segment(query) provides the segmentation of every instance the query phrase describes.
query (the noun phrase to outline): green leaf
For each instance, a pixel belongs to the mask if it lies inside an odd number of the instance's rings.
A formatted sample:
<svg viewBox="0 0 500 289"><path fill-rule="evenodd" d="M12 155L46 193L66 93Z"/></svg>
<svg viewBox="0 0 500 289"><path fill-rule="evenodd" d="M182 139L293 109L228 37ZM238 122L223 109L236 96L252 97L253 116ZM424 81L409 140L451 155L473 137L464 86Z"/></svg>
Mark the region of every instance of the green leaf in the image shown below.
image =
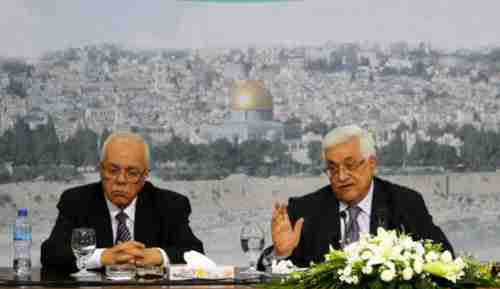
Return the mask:
<svg viewBox="0 0 500 289"><path fill-rule="evenodd" d="M400 283L398 287L398 289L413 289L413 287L410 283L404 282L405 283Z"/></svg>

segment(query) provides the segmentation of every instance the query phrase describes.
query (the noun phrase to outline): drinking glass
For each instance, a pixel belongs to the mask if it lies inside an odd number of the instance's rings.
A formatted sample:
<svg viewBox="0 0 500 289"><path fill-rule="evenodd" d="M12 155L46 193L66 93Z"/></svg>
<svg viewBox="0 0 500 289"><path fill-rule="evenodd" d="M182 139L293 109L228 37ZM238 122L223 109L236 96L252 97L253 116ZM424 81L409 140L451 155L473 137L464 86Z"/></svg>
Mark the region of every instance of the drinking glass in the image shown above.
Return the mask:
<svg viewBox="0 0 500 289"><path fill-rule="evenodd" d="M78 272L71 274L71 276L76 277L88 277L95 276L95 274L86 270L86 263L88 259L94 252L96 248L96 237L95 230L91 228L77 228L72 231L71 242L71 247L75 256L77 260L77 266L79 270Z"/></svg>
<svg viewBox="0 0 500 289"><path fill-rule="evenodd" d="M264 248L265 238L264 232L258 224L254 222L247 222L241 229L240 237L241 245L243 252L247 255L249 262L249 268L241 272L243 274L259 274L260 272L256 270L256 265L261 252Z"/></svg>

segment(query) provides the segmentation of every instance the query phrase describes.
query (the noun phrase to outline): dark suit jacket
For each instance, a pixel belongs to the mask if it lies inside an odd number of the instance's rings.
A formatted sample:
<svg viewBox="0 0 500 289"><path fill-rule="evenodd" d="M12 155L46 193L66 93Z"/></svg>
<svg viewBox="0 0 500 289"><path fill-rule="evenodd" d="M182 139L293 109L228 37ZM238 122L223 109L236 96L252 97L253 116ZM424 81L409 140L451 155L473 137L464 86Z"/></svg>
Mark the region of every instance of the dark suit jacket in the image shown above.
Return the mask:
<svg viewBox="0 0 500 289"><path fill-rule="evenodd" d="M57 269L58 271L71 272L77 271L70 243L72 229L79 227L87 227L94 228L96 232L97 248L107 248L113 246L113 235L110 215L106 203L101 182L68 189L62 194L57 206L59 213L54 227L48 239L43 242L41 248L41 263L44 269ZM203 253L203 247L201 241L196 238L189 225L189 216L191 212L190 202L186 197L175 192L157 188L147 181L137 197L134 228L134 240L144 243L148 247L159 247L163 249L170 259L171 263L184 263L183 252L193 250Z"/></svg>
<svg viewBox="0 0 500 289"><path fill-rule="evenodd" d="M339 249L340 228L339 203L330 185L328 185L313 193L301 197L289 198L288 213L293 224L301 217L305 219L299 244L292 254L289 259L297 266L308 267L311 261L316 263L324 261L324 255L329 251L329 245ZM408 188L400 186L378 178L374 178L374 186L370 224L370 233L375 234L377 227L382 226L387 229L395 229L409 234L415 239L430 239L442 244L444 249L452 251L452 247L441 229L433 223L432 218L427 209L421 194ZM269 246L262 255L258 266L262 270L262 257L270 253L273 249Z"/></svg>

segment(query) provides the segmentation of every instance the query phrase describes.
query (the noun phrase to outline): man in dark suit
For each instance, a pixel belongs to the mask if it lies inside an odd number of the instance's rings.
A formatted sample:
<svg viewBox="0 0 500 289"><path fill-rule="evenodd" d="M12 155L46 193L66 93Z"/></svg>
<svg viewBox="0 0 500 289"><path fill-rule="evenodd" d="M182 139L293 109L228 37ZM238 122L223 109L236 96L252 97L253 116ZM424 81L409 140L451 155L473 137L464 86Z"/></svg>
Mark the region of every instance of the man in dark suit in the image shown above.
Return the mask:
<svg viewBox="0 0 500 289"><path fill-rule="evenodd" d="M149 149L143 138L136 134L128 132L118 132L109 136L105 142L102 149L100 168L101 182L73 188L63 192L57 205L59 212L55 225L48 239L41 244L41 262L44 269L54 269L65 272L73 272L77 270L71 247L71 235L73 229L83 227L92 228L96 231L97 248L93 255L86 262L86 268L98 268L108 265L127 263L133 263L139 265L164 265L183 262L183 252L194 250L203 253L202 243L194 235L189 225L189 217L191 210L189 200L184 196L174 192L157 188L145 180L149 173Z"/></svg>
<svg viewBox="0 0 500 289"><path fill-rule="evenodd" d="M271 224L273 245L265 250L259 261L259 269L263 270L273 258L281 259L288 258L296 265L302 267L309 266L311 262L322 262L331 245L337 248L357 240L360 233L376 233L376 228L381 226L387 229L395 229L409 234L415 239L429 239L442 244L443 248L452 252L451 245L440 228L434 224L421 195L417 192L375 177L377 162L373 137L366 131L354 125L334 129L325 136L322 146L323 156L326 166L326 172L330 180L330 184L308 195L290 199L288 205L275 204L273 211Z"/></svg>

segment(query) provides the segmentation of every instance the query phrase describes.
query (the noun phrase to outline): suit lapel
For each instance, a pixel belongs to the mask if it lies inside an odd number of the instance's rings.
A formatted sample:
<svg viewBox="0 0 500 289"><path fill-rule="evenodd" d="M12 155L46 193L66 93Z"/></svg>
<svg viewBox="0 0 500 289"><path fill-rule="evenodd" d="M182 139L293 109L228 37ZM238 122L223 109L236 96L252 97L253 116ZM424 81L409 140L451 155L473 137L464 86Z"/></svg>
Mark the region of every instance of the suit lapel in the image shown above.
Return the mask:
<svg viewBox="0 0 500 289"><path fill-rule="evenodd" d="M89 219L89 227L95 228L96 231L97 247L101 248L105 248L113 246L113 236L110 216L108 208L106 204L106 200L102 188L102 183L98 183L92 193L95 200L93 203L96 206L90 210Z"/></svg>
<svg viewBox="0 0 500 289"><path fill-rule="evenodd" d="M156 244L154 236L156 232L152 229L159 226L160 225L153 222L159 222L159 220L155 220L154 215L155 206L154 201L151 197L150 190L152 189L150 184L146 183L143 188L141 192L138 194L136 206L134 226L134 239L145 244L149 244L151 245ZM157 224L158 226L152 226Z"/></svg>
<svg viewBox="0 0 500 289"><path fill-rule="evenodd" d="M320 253L325 254L328 250L330 245L337 247L339 243L340 230L339 203L330 187L322 193L322 197L321 206L319 210L319 214L317 216L319 219L319 226L318 230L319 234L318 243L320 247Z"/></svg>
<svg viewBox="0 0 500 289"><path fill-rule="evenodd" d="M384 190L383 186L380 181L376 178L374 178L374 188L373 193L372 206L370 220L370 234L376 234L377 228L380 226L387 229L391 228L392 219L392 215L389 209L389 194Z"/></svg>

